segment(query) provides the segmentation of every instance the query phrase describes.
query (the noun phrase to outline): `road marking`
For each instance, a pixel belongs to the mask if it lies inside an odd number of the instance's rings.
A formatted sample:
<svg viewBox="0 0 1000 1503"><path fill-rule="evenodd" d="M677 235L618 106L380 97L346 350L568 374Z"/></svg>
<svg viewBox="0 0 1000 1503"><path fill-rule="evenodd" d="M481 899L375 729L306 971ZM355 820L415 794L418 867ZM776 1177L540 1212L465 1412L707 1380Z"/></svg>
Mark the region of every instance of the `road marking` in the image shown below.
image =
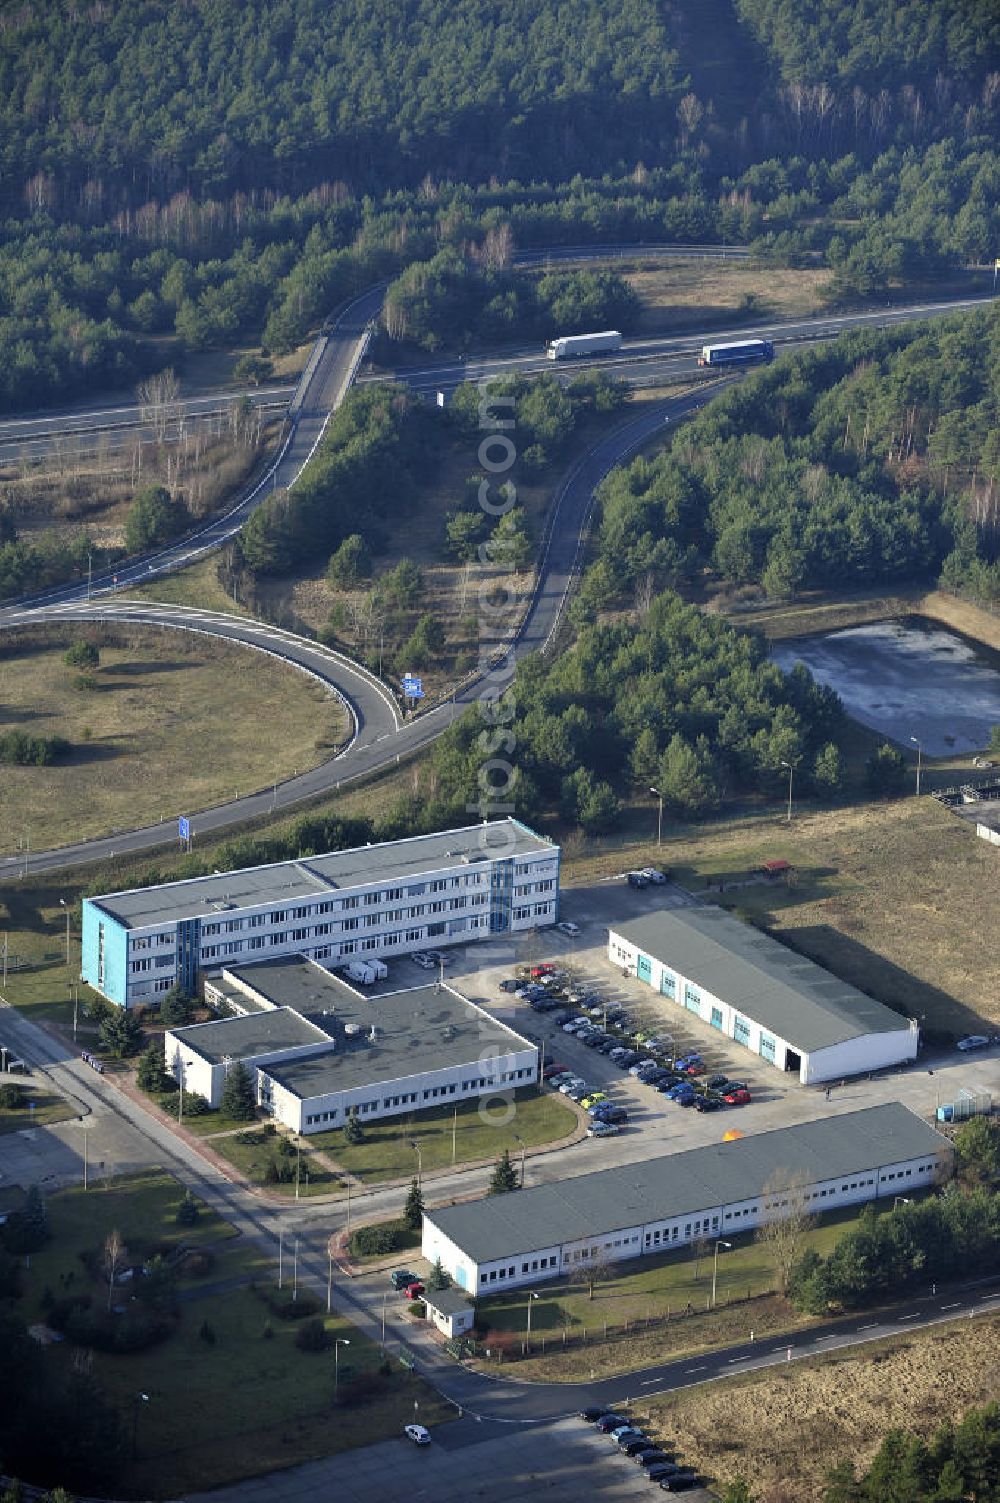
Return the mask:
<svg viewBox="0 0 1000 1503"><path fill-rule="evenodd" d="M705 1370L707 1369L707 1364L699 1366L686 1370L686 1373L692 1373Z"/></svg>
<svg viewBox="0 0 1000 1503"><path fill-rule="evenodd" d="M878 1324L877 1322L873 1322L859 1327L856 1330L861 1331L873 1329L876 1329Z"/></svg>
<svg viewBox="0 0 1000 1503"><path fill-rule="evenodd" d="M919 1312L909 1314L898 1317L900 1322L912 1320L919 1318Z"/></svg>
<svg viewBox="0 0 1000 1503"><path fill-rule="evenodd" d="M943 1311L961 1307L960 1306L960 1302L954 1302L949 1304L940 1306L940 1309Z"/></svg>
<svg viewBox="0 0 1000 1503"><path fill-rule="evenodd" d="M739 1362L750 1360L749 1356L743 1356L739 1357L728 1359L728 1365L732 1365Z"/></svg>
<svg viewBox="0 0 1000 1503"><path fill-rule="evenodd" d="M650 1386L654 1385L663 1381L664 1380L658 1379L652 1379L648 1380L644 1380L640 1386Z"/></svg>

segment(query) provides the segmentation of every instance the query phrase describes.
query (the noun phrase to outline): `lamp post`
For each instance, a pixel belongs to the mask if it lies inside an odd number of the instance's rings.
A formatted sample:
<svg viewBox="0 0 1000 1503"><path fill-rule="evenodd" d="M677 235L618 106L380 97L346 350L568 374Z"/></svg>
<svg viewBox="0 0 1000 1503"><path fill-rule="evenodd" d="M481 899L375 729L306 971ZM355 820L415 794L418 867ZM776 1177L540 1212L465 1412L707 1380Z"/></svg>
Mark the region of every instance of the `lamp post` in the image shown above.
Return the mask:
<svg viewBox="0 0 1000 1503"><path fill-rule="evenodd" d="M917 747L916 784L915 791L917 798L920 794L922 761L922 742L916 737L912 735L909 738Z"/></svg>
<svg viewBox="0 0 1000 1503"><path fill-rule="evenodd" d="M149 1403L149 1395L144 1392L138 1392L133 1399L132 1445L131 1449L133 1462L135 1460L137 1452L137 1432L138 1416L140 1405Z"/></svg>
<svg viewBox="0 0 1000 1503"><path fill-rule="evenodd" d="M657 842L657 848L660 849L662 842L662 824L663 802L663 793L657 788L650 785L649 792L658 798Z"/></svg>
<svg viewBox="0 0 1000 1503"><path fill-rule="evenodd" d="M520 1187L523 1188L525 1180L525 1142L519 1135L513 1134L514 1141L520 1145Z"/></svg>
<svg viewBox="0 0 1000 1503"><path fill-rule="evenodd" d="M782 767L787 768L789 773L788 788L787 818L787 822L791 823L792 817L792 804L793 782L794 765L790 762L783 759L781 761Z"/></svg>
<svg viewBox="0 0 1000 1503"><path fill-rule="evenodd" d="M350 1345L350 1339L346 1338L335 1338L335 1376L334 1403L336 1404L338 1400L339 1378L339 1347L342 1345Z"/></svg>
<svg viewBox="0 0 1000 1503"><path fill-rule="evenodd" d="M720 1248L724 1247L729 1250L732 1246L731 1242L719 1239L716 1241L713 1264L713 1273L711 1297L711 1308L715 1309L716 1303L717 1276L718 1268L718 1257Z"/></svg>
<svg viewBox="0 0 1000 1503"><path fill-rule="evenodd" d="M328 1272L326 1309L328 1314L331 1312L332 1302L332 1277L334 1240L332 1234L328 1241Z"/></svg>
<svg viewBox="0 0 1000 1503"><path fill-rule="evenodd" d="M83 1135L84 1150L83 1157L83 1185L84 1191L88 1191L89 1165L89 1155L88 1132L87 1123L85 1119L81 1119Z"/></svg>
<svg viewBox="0 0 1000 1503"><path fill-rule="evenodd" d="M418 1185L418 1190L422 1185L422 1153L419 1145L415 1139L410 1139L410 1147L416 1152L418 1160L418 1173L417 1177Z"/></svg>
<svg viewBox="0 0 1000 1503"><path fill-rule="evenodd" d="M64 910L66 923L66 934L65 938L66 950L66 962L67 970L69 970L71 964L70 949L71 942L70 931L70 924L71 918L70 909L65 900L66 899L60 898L59 903Z"/></svg>
<svg viewBox="0 0 1000 1503"><path fill-rule="evenodd" d="M278 1287L280 1291L283 1287L283 1225L279 1223L279 1249L278 1272Z"/></svg>
<svg viewBox="0 0 1000 1503"><path fill-rule="evenodd" d="M527 1305L526 1349L530 1351L531 1324L532 1314L532 1302L537 1301L539 1297L537 1293L530 1290Z"/></svg>
<svg viewBox="0 0 1000 1503"><path fill-rule="evenodd" d="M297 1234L295 1235L293 1249L293 1292L292 1296L293 1302L297 1301L298 1283L298 1260L299 1238Z"/></svg>

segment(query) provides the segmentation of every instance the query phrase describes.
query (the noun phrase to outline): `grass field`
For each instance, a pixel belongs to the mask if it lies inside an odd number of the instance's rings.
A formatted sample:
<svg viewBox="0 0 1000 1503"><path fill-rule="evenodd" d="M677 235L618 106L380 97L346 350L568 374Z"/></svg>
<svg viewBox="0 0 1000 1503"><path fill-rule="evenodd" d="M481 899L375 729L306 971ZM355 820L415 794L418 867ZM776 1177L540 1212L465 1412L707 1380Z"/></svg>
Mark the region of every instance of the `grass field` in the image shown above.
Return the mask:
<svg viewBox="0 0 1000 1503"><path fill-rule="evenodd" d="M775 1288L774 1266L768 1251L749 1234L733 1234L731 1249L719 1249L715 1310L711 1309L715 1241L706 1242L699 1255L688 1249L635 1261L595 1282L592 1299L588 1280L572 1278L539 1288L532 1309L532 1358L517 1362L517 1375L539 1380L572 1382L588 1376L631 1371L664 1358L746 1339L751 1328L758 1334L806 1324L780 1297L766 1298ZM493 1332L525 1333L525 1293L479 1299L477 1311ZM825 1257L841 1236L857 1224L857 1212L847 1211L826 1216L808 1235L808 1244ZM563 1332L574 1344L563 1347ZM605 1329L611 1340L605 1345Z"/></svg>
<svg viewBox="0 0 1000 1503"><path fill-rule="evenodd" d="M828 269L756 268L736 259L728 262L714 259L705 261L658 261L641 264L623 273L641 300L641 314L636 332L642 334L665 333L696 326L698 330L767 317L793 317L806 315L823 307L823 288L831 280Z"/></svg>
<svg viewBox="0 0 1000 1503"><path fill-rule="evenodd" d="M433 1423L451 1413L421 1381L395 1371L383 1392L343 1410L343 1422L334 1417L332 1354L302 1353L295 1345L296 1324L275 1317L249 1287L193 1299L199 1281L211 1285L240 1276L271 1275L270 1259L238 1238L229 1224L204 1207L195 1227L178 1227L175 1214L184 1190L170 1175L151 1173L113 1182L108 1188L60 1191L46 1200L51 1236L23 1276L24 1295L15 1308L27 1322L44 1317L42 1291L103 1294L103 1284L89 1276L79 1254L98 1251L112 1228L120 1232L133 1262L176 1244L212 1248L215 1260L210 1273L198 1281L182 1280L177 1329L166 1341L145 1352L122 1356L94 1353L92 1371L112 1403L120 1410L127 1434L136 1423L136 1458L121 1481L121 1491L130 1496L170 1498L399 1433L418 1402L421 1421ZM346 1322L330 1317L328 1330L350 1341L350 1355L341 1350L341 1382L379 1367L380 1350ZM73 1360L69 1345L49 1348L49 1360L58 1365ZM206 1319L211 1328L211 1342L200 1333ZM149 1395L138 1410L133 1408L139 1392ZM224 1392L225 1402L206 1401Z"/></svg>
<svg viewBox="0 0 1000 1503"><path fill-rule="evenodd" d="M13 1132L47 1126L79 1115L78 1110L57 1093L25 1087L25 1107L18 1109L0 1109L0 1135ZM33 1104L34 1110L29 1109L28 1102Z"/></svg>
<svg viewBox="0 0 1000 1503"><path fill-rule="evenodd" d="M280 1138L267 1138L261 1143L241 1143L235 1135L228 1135L211 1140L210 1147L254 1184L265 1184L264 1172L267 1165L275 1156L275 1146ZM293 1198L301 1198L332 1193L340 1187L340 1179L326 1167L315 1160L305 1140L300 1157L298 1187L293 1179L267 1184L269 1194ZM248 1128L256 1136L261 1130L250 1124L243 1124L244 1131ZM281 1160L295 1172L295 1158ZM202 1123L204 1118L194 1119Z"/></svg>
<svg viewBox="0 0 1000 1503"><path fill-rule="evenodd" d="M685 1461L724 1484L740 1470L750 1479L755 1503L779 1503L819 1497L827 1470L841 1460L852 1459L858 1471L864 1471L890 1428L903 1427L929 1439L938 1425L958 1419L968 1408L996 1400L998 1319L983 1317L817 1359L779 1366L766 1373L678 1392L665 1399L637 1400L630 1412L656 1436L672 1440Z"/></svg>
<svg viewBox="0 0 1000 1503"><path fill-rule="evenodd" d="M0 727L16 726L34 735L63 735L73 746L69 757L45 767L5 767L0 803L3 854L12 854L26 843L40 850L199 809L286 777L320 761L345 734L346 722L341 705L312 681L259 653L229 647L185 633L156 633L128 628L104 633L87 628L86 636L101 648L101 667L93 674L94 688L77 688L77 673L63 663L63 652L79 631L7 635L3 645L3 700Z"/></svg>
<svg viewBox="0 0 1000 1503"><path fill-rule="evenodd" d="M365 1141L354 1145L346 1143L341 1129L309 1136L309 1145L325 1150L338 1165L367 1184L415 1176L419 1167L424 1174L436 1169L497 1158L506 1147L516 1160L522 1143L527 1149L555 1142L569 1135L579 1121L575 1110L557 1095L527 1088L516 1092L513 1115L505 1125L492 1125L476 1101L461 1102L455 1107L434 1108L405 1117L364 1124ZM453 1160L453 1126L455 1122L455 1155ZM421 1154L415 1151L410 1143L416 1142Z"/></svg>

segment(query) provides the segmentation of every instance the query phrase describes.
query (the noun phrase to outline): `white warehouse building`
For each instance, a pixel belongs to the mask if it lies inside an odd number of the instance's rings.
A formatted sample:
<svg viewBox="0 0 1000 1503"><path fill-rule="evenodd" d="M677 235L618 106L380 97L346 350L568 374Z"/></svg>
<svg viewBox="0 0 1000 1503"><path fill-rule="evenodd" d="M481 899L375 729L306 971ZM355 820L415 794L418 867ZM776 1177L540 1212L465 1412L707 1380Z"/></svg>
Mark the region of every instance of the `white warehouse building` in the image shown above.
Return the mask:
<svg viewBox="0 0 1000 1503"><path fill-rule="evenodd" d="M551 1280L560 1275L585 1277L588 1265L638 1257L755 1228L803 1206L811 1213L898 1196L936 1183L949 1164L950 1143L899 1102L871 1108L597 1172L515 1192L424 1212L422 1255L433 1263L438 1257L457 1286L473 1296Z"/></svg>
<svg viewBox="0 0 1000 1503"><path fill-rule="evenodd" d="M609 930L609 958L664 997L781 1070L795 1074L804 1085L841 1079L913 1060L918 1053L919 1031L916 1021L900 1015L769 936L712 905L652 913Z"/></svg>
<svg viewBox="0 0 1000 1503"><path fill-rule="evenodd" d="M558 916L560 848L511 817L460 829L87 898L82 905L82 978L107 999L123 1006L154 1004L176 984L193 993L204 971L297 953L335 966L358 959L394 956L554 924Z"/></svg>
<svg viewBox="0 0 1000 1503"><path fill-rule="evenodd" d="M258 1104L265 1113L296 1133L309 1134L343 1126L353 1109L363 1123L494 1095L508 1102L514 1090L538 1083L539 1048L446 984L436 983L390 992L362 994L311 960L290 958L227 971L206 982L206 991L241 1009L241 1015L170 1030L165 1035L165 1067L187 1090L202 1093L213 1107L219 1106L227 1069L239 1059L254 1073Z"/></svg>

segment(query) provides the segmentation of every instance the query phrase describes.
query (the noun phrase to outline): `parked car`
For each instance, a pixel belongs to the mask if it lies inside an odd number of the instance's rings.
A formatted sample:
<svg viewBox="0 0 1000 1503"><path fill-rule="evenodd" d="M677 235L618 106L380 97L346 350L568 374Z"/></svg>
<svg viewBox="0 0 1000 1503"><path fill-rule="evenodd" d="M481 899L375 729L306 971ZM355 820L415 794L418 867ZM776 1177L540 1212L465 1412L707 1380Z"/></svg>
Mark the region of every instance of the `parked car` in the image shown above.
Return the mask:
<svg viewBox="0 0 1000 1503"><path fill-rule="evenodd" d="M571 1100L579 1104L584 1100L591 1088L585 1083L584 1083L563 1093Z"/></svg>
<svg viewBox="0 0 1000 1503"><path fill-rule="evenodd" d="M586 1089L586 1083L581 1077L575 1077L570 1080L561 1084L558 1088L560 1093L566 1095L570 1095L576 1091Z"/></svg>
<svg viewBox="0 0 1000 1503"><path fill-rule="evenodd" d="M516 978L505 978L499 982L499 989L503 992L508 993L517 991L520 984Z"/></svg>
<svg viewBox="0 0 1000 1503"><path fill-rule="evenodd" d="M599 1090L589 1092L581 1104L587 1109L592 1105L608 1100L606 1092Z"/></svg>
<svg viewBox="0 0 1000 1503"><path fill-rule="evenodd" d="M639 1437L632 1439L626 1439L619 1442L619 1450L624 1454L628 1456L632 1456L644 1450L652 1448L653 1443L645 1436L640 1433Z"/></svg>
<svg viewBox="0 0 1000 1503"><path fill-rule="evenodd" d="M626 1125L629 1119L627 1111L622 1107L601 1103L590 1112L595 1121L605 1122L612 1125L621 1126Z"/></svg>
<svg viewBox="0 0 1000 1503"><path fill-rule="evenodd" d="M703 1113L708 1112L713 1112L722 1108L726 1103L721 1097L714 1095L696 1095L692 1104L696 1110Z"/></svg>
<svg viewBox="0 0 1000 1503"><path fill-rule="evenodd" d="M609 1433L627 1422L627 1418L613 1411L604 1411L596 1422L596 1428L603 1433Z"/></svg>
<svg viewBox="0 0 1000 1503"><path fill-rule="evenodd" d="M648 1069L655 1069L657 1062L648 1056L640 1058L638 1062L629 1068L629 1074L637 1077L642 1071Z"/></svg>
<svg viewBox="0 0 1000 1503"><path fill-rule="evenodd" d="M573 1079L573 1072L565 1069L562 1069L548 1079L548 1084L554 1088L558 1089L561 1084L569 1082Z"/></svg>
<svg viewBox="0 0 1000 1503"><path fill-rule="evenodd" d="M590 1406L579 1412L579 1418L589 1424L595 1424L607 1412L601 1405L600 1407Z"/></svg>
<svg viewBox="0 0 1000 1503"><path fill-rule="evenodd" d="M641 875L645 876L650 883L657 885L666 883L668 879L666 873L657 868L651 867L645 867L640 869Z"/></svg>
<svg viewBox="0 0 1000 1503"><path fill-rule="evenodd" d="M665 1452L657 1448L651 1451L641 1453L633 1458L640 1467L648 1468L670 1462Z"/></svg>
<svg viewBox="0 0 1000 1503"><path fill-rule="evenodd" d="M628 1068L633 1064L639 1061L642 1057L638 1050L631 1049L626 1049L619 1062L623 1068Z"/></svg>
<svg viewBox="0 0 1000 1503"><path fill-rule="evenodd" d="M660 1462L668 1460L665 1454L654 1441L648 1438L643 1447L635 1452L631 1453L631 1459L638 1465L645 1465L644 1458L650 1458Z"/></svg>
<svg viewBox="0 0 1000 1503"><path fill-rule="evenodd" d="M674 1462L666 1461L655 1464L647 1469L646 1474L650 1481L659 1482L664 1478L678 1475L682 1469Z"/></svg>
<svg viewBox="0 0 1000 1503"><path fill-rule="evenodd" d="M417 1276L408 1270L393 1270L389 1276L392 1287L398 1292L410 1287L413 1283L417 1281Z"/></svg>
<svg viewBox="0 0 1000 1503"><path fill-rule="evenodd" d="M744 1089L727 1091L724 1098L727 1104L738 1106L750 1104L752 1098L748 1090Z"/></svg>
<svg viewBox="0 0 1000 1503"><path fill-rule="evenodd" d="M699 1484L699 1478L696 1473L687 1471L679 1471L672 1474L661 1477L659 1484L660 1489L669 1492L679 1492L691 1489Z"/></svg>
<svg viewBox="0 0 1000 1503"><path fill-rule="evenodd" d="M431 1437L429 1432L424 1426L417 1424L408 1424L404 1426L404 1433L411 1441L419 1446L425 1446L431 1444Z"/></svg>
<svg viewBox="0 0 1000 1503"><path fill-rule="evenodd" d="M596 1119L586 1131L587 1138L600 1138L618 1135L621 1127L616 1123L606 1120Z"/></svg>
<svg viewBox="0 0 1000 1503"><path fill-rule="evenodd" d="M706 1082L706 1087L710 1090L721 1090L730 1084L727 1076L718 1074L709 1077Z"/></svg>
<svg viewBox="0 0 1000 1503"><path fill-rule="evenodd" d="M416 1300L422 1297L425 1292L425 1286L418 1280L416 1280L404 1288L407 1299Z"/></svg>
<svg viewBox="0 0 1000 1503"><path fill-rule="evenodd" d="M411 960L421 968L429 970L434 968L436 962L426 953L420 953L410 956Z"/></svg>
<svg viewBox="0 0 1000 1503"><path fill-rule="evenodd" d="M981 1049L987 1047L989 1043L989 1037L981 1035L968 1035L958 1041L956 1046L958 1050L965 1052Z"/></svg>
<svg viewBox="0 0 1000 1503"><path fill-rule="evenodd" d="M648 887L649 883L649 879L640 871L630 871L627 875L627 882L630 887L641 889Z"/></svg>
<svg viewBox="0 0 1000 1503"><path fill-rule="evenodd" d="M551 1061L543 1067L543 1079L550 1080L555 1076L567 1073L566 1068L563 1064L555 1061Z"/></svg>
<svg viewBox="0 0 1000 1503"><path fill-rule="evenodd" d="M623 1439L642 1438L642 1431L630 1424L626 1424L610 1433L612 1439L617 1443Z"/></svg>
<svg viewBox="0 0 1000 1503"><path fill-rule="evenodd" d="M556 925L557 929L566 936L573 938L577 937L580 933L580 927L575 923L568 921L562 921Z"/></svg>
<svg viewBox="0 0 1000 1503"><path fill-rule="evenodd" d="M544 962L530 967L529 975L533 979L538 979L553 974L556 969L554 965L548 962Z"/></svg>

